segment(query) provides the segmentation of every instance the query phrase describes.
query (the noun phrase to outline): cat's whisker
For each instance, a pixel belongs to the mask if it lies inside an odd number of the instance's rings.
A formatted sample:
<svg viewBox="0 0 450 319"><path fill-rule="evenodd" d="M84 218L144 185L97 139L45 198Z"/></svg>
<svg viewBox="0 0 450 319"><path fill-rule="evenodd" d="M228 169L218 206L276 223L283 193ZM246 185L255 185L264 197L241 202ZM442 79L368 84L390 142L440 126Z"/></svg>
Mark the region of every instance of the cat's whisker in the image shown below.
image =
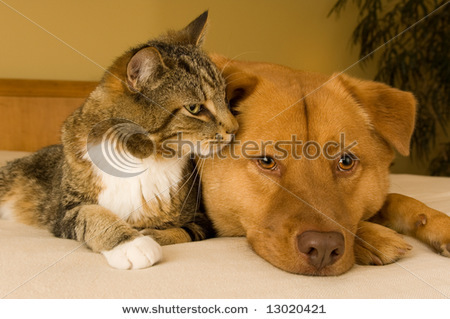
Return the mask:
<svg viewBox="0 0 450 319"><path fill-rule="evenodd" d="M195 183L196 177L197 179L198 172L195 172L193 182L187 194L187 196L186 196L180 209L180 212L183 212L183 210L190 195L193 189Z"/></svg>
<svg viewBox="0 0 450 319"><path fill-rule="evenodd" d="M189 176L183 184L179 187L178 188L175 193L172 194L172 196L177 195L190 180L195 174L196 172L195 168L194 170L190 172L191 173L185 175L184 177ZM182 180L181 178L180 181ZM188 153L187 155L189 155ZM194 179L195 181L195 178Z"/></svg>
<svg viewBox="0 0 450 319"><path fill-rule="evenodd" d="M181 207L180 211L182 212L187 201L192 191L194 186L195 186L195 182L197 178L199 175L198 169L198 165L197 163L195 170L194 168L195 175L192 184L184 201L183 200L183 205Z"/></svg>
<svg viewBox="0 0 450 319"><path fill-rule="evenodd" d="M225 80L229 80L227 79L235 76L239 74L241 74L245 75L245 73L243 72L236 72L228 74L225 78ZM230 82L227 82L227 86L229 83Z"/></svg>
<svg viewBox="0 0 450 319"><path fill-rule="evenodd" d="M229 64L233 61L234 61L238 58L243 56L244 55L252 53L258 53L258 51L246 51L236 55L227 61L227 63L223 66L221 70L221 72L222 76L225 69L228 65Z"/></svg>
<svg viewBox="0 0 450 319"><path fill-rule="evenodd" d="M178 180L180 181L187 176L189 176L183 184L177 188L177 190L172 194L172 198L173 197L179 193L183 188L191 179L194 176L197 174L197 170L196 168L198 164L194 162L194 168L190 173L185 175L182 179ZM183 158L189 156L190 156L189 152L188 154L183 155ZM196 177L194 177L193 183L194 185L195 181ZM160 195L162 193L165 191L161 192L160 191ZM182 210L183 209L179 210L182 211ZM186 199L187 201L187 196ZM158 196L159 194L158 195L155 196ZM156 200L156 197L155 198Z"/></svg>
<svg viewBox="0 0 450 319"><path fill-rule="evenodd" d="M194 221L195 223L195 218L200 207L201 203L201 189L202 171L203 170L206 160L207 159L200 159L200 167L198 168L199 174L199 178L200 180L198 184L198 188L197 195L196 204L194 212Z"/></svg>
<svg viewBox="0 0 450 319"><path fill-rule="evenodd" d="M164 197L164 201L169 204L170 204L171 197L175 196L175 194L176 196L188 181L189 183L189 181L192 176L194 172L191 172L187 174L183 177L189 176L185 182L179 187L177 189L172 195L173 196L165 198ZM185 157L189 156L191 154L185 154L173 164L170 166L168 167L170 168L177 165L179 162L185 160ZM166 191L162 191L155 195L158 197ZM169 187L168 191L170 191L171 187ZM179 180L181 181L183 178Z"/></svg>
<svg viewBox="0 0 450 319"><path fill-rule="evenodd" d="M227 82L228 84L229 85L234 82L239 81L244 78L247 78L244 76L240 78L236 78L231 81Z"/></svg>

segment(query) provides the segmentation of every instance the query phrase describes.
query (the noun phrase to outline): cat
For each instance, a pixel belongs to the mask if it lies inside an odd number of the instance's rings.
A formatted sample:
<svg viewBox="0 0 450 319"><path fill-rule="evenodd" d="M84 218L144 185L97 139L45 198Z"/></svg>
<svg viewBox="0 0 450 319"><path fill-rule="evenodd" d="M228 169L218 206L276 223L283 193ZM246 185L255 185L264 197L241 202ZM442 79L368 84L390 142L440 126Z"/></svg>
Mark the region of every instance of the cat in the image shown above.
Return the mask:
<svg viewBox="0 0 450 319"><path fill-rule="evenodd" d="M98 85L83 104L62 123L61 145L48 146L26 157L10 162L0 170L0 216L28 224L47 228L57 237L73 239L83 242L95 252L101 252L112 267L120 269L136 269L149 267L163 258L161 245L200 240L211 236L211 224L198 207L199 183L191 154L201 154L214 145L218 148L231 140L239 125L228 108L225 93L225 82L220 72L201 48L207 23L208 12L206 11L180 31L170 31L166 34L130 50L115 60ZM175 148L166 142L181 134L183 140L199 146L190 150ZM166 157L168 149L177 156Z"/></svg>

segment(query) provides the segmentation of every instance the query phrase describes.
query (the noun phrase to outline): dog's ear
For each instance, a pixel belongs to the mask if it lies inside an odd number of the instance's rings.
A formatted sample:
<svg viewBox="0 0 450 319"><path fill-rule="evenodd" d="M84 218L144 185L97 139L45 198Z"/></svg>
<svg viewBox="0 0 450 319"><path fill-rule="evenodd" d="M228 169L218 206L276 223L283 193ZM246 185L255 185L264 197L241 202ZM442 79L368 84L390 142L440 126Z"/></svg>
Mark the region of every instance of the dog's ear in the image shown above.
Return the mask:
<svg viewBox="0 0 450 319"><path fill-rule="evenodd" d="M246 72L243 68L238 61L234 61L227 58L221 55L215 54L210 54L210 59L214 62L225 79L226 83L226 94L231 108L236 107L238 103L249 96L253 92L258 82L258 78Z"/></svg>
<svg viewBox="0 0 450 319"><path fill-rule="evenodd" d="M339 80L343 83L345 87L368 115L373 126L379 135L384 139L400 153L405 156L409 155L411 137L414 129L416 106L416 101L414 97L411 93L399 90L378 82L356 79L343 74L338 76Z"/></svg>

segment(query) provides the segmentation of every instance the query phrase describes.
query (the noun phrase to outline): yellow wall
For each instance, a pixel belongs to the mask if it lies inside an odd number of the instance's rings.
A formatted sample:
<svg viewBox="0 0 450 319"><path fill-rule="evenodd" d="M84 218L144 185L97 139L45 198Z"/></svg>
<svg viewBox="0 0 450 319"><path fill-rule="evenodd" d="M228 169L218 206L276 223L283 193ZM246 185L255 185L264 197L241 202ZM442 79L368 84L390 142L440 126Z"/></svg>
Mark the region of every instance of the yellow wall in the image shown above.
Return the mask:
<svg viewBox="0 0 450 319"><path fill-rule="evenodd" d="M351 49L350 38L357 20L356 10L350 5L339 17L326 17L335 0L312 1L308 0L223 0L219 1L193 0L125 0L121 1L103 0L79 0L75 1L47 0L4 0L11 8L0 2L0 37L1 41L0 58L0 78L56 79L65 80L98 80L114 58L130 47L156 36L171 28L181 28L206 9L210 9L210 25L204 49L240 59L274 62L296 68L328 73L344 70L358 60L356 48ZM373 75L373 68L364 71L357 65L346 72L352 75L370 79ZM403 163L393 169L402 171ZM413 171L418 169L408 168Z"/></svg>
<svg viewBox="0 0 450 319"><path fill-rule="evenodd" d="M1 40L0 61L0 77L21 78L87 80L100 79L104 68L108 66L114 58L130 47L156 36L170 28L181 28L206 9L210 9L210 26L205 46L208 51L216 51L231 57L237 56L241 59L275 62L298 68L328 73L341 70L354 63L357 59L355 50L350 50L349 40L357 15L346 12L339 20L334 17L327 19L327 14L335 0L310 1L306 0L238 0L216 1L194 0L189 1L173 0L166 1L158 0L89 1L85 0L70 1L50 0L5 0L15 11L0 3L0 36ZM351 71L358 73L358 67Z"/></svg>

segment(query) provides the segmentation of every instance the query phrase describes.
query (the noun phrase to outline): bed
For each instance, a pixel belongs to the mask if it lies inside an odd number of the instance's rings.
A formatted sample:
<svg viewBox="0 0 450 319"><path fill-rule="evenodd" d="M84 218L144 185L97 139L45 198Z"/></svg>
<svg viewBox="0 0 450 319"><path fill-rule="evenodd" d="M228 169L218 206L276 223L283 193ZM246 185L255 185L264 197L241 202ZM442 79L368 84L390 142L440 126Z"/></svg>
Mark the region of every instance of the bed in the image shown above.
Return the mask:
<svg viewBox="0 0 450 319"><path fill-rule="evenodd" d="M252 251L245 238L215 238L203 241L173 245L163 247L164 260L149 269L131 271L117 270L110 267L102 255L94 253L78 242L53 237L48 231L6 220L0 220L0 298L169 298L173 299L234 298L302 299L337 298L450 298L450 259L438 255L429 247L410 237L405 238L414 248L407 256L398 262L387 266L355 266L345 274L335 277L314 277L291 274L278 269L263 260ZM50 144L58 143L60 126L65 117L80 105L97 83L92 82L22 80L2 79L0 85L0 165ZM450 214L450 178L444 178L408 175L391 175L391 190L419 199L434 208Z"/></svg>

